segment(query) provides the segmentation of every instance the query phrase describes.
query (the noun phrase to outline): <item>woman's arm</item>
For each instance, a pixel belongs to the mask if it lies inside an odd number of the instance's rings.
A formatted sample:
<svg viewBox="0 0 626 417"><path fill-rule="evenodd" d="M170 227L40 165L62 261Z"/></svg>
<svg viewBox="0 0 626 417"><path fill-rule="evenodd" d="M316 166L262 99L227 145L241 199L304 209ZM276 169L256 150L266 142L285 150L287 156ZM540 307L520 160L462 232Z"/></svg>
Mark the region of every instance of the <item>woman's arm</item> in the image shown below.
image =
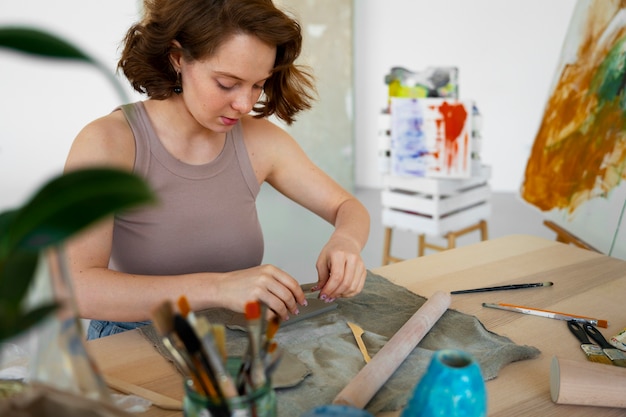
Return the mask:
<svg viewBox="0 0 626 417"><path fill-rule="evenodd" d="M334 225L335 229L319 255L316 265L318 272L318 286L321 299L332 300L339 297L353 297L363 289L366 273L366 269L360 254L366 243L369 234L370 222L369 214L364 206L353 196L345 190L311 161L294 139L283 130L267 121L246 119L244 125L246 142L259 182L266 181L286 196Z"/></svg>

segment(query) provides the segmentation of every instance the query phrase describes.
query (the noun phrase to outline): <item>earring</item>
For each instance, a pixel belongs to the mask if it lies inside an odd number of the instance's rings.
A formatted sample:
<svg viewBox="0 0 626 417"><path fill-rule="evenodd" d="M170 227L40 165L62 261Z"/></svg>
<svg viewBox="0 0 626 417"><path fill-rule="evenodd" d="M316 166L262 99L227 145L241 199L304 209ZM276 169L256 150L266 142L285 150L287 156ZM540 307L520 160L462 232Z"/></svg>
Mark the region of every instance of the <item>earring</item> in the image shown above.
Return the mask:
<svg viewBox="0 0 626 417"><path fill-rule="evenodd" d="M180 72L177 72L177 80L175 85L173 88L174 94L175 92L178 96L179 95L183 92L182 85L181 76Z"/></svg>

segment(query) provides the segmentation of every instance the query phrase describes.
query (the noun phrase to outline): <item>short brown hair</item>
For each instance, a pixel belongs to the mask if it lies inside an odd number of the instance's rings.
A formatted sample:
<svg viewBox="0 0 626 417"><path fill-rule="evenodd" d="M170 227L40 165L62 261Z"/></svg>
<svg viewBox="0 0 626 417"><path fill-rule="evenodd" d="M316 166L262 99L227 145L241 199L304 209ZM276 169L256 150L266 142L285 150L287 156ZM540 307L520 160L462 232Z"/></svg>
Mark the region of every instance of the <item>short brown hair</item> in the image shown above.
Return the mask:
<svg viewBox="0 0 626 417"><path fill-rule="evenodd" d="M271 0L144 0L145 16L142 21L130 27L124 39L124 48L118 65L135 90L153 99L161 100L170 97L177 82L177 75L169 60L173 40L179 41L185 59L192 60L204 59L214 54L218 47L234 35L242 33L256 36L262 41L277 48L276 60L270 78L266 81L262 98L254 107L255 117L266 117L274 114L290 125L295 120L294 115L302 110L310 108L314 93L313 78L306 69L294 63L301 51L302 37L299 23L274 6Z"/></svg>

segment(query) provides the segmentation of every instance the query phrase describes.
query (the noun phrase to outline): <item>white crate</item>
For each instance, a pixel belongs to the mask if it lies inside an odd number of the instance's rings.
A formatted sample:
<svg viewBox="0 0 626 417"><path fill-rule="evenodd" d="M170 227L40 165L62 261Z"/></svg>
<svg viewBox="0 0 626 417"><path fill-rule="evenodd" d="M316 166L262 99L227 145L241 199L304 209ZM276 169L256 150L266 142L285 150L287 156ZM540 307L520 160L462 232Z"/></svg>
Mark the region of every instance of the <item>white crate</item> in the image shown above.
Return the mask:
<svg viewBox="0 0 626 417"><path fill-rule="evenodd" d="M467 179L445 179L405 177L387 175L383 177L384 187L381 193L381 200L383 208L382 216L383 226L411 231L420 234L443 236L450 232L457 231L473 225L482 220L486 220L491 214L491 191L488 183L491 173L490 166L482 166L477 175Z"/></svg>
<svg viewBox="0 0 626 417"><path fill-rule="evenodd" d="M424 234L434 236L445 236L447 233L460 230L486 219L491 215L491 202L486 202L471 208L436 219L427 216L414 213L408 213L389 208L383 208L382 213L382 221L384 226L411 232L418 234Z"/></svg>

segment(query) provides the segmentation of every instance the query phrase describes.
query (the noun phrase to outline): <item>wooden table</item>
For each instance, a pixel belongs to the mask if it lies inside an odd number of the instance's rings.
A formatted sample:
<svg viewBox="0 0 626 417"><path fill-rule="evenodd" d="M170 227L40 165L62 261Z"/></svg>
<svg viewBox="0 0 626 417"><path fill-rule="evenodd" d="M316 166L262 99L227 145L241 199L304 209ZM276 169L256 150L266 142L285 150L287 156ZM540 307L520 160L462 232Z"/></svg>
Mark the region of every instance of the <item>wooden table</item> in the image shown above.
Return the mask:
<svg viewBox="0 0 626 417"><path fill-rule="evenodd" d="M477 316L488 330L510 338L516 343L535 346L543 352L538 358L506 365L496 378L487 382L489 416L626 416L625 409L564 405L553 404L550 395L550 363L553 357L587 361L577 342L562 321L481 307L483 302L505 302L594 317L609 320L609 329L600 329L607 338L626 327L626 314L623 306L626 295L626 262L583 249L532 236L516 235L487 241L377 268L372 271L427 298L437 290L448 291L513 283L523 283L553 281L553 287L474 294L453 295L451 308ZM180 376L145 340L136 330L89 342L90 351L104 374L118 377L175 398L182 398L182 384ZM171 416L181 417L182 413L162 410L152 407L144 416L166 417ZM379 416L395 416L400 413L384 413Z"/></svg>

